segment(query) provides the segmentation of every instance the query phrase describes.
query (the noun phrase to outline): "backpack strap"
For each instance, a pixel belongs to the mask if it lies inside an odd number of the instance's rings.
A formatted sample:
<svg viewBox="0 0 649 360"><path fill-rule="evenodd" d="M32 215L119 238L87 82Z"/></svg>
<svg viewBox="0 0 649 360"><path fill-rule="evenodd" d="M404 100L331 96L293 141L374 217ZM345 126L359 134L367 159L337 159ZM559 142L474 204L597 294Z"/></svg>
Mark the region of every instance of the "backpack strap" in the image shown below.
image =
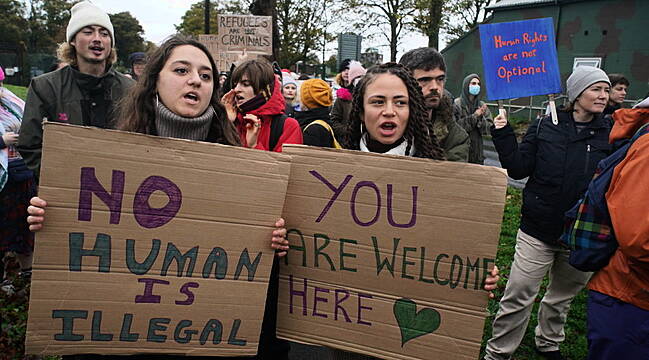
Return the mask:
<svg viewBox="0 0 649 360"><path fill-rule="evenodd" d="M275 148L283 132L285 121L288 117L287 115L283 114L277 114L272 117L270 137L269 140L269 151L273 151Z"/></svg>
<svg viewBox="0 0 649 360"><path fill-rule="evenodd" d="M630 142L631 144L637 140L640 137L645 134L649 133L649 123L646 123L638 129L632 138Z"/></svg>
<svg viewBox="0 0 649 360"><path fill-rule="evenodd" d="M307 125L304 129L305 132L307 128L314 124L317 124L325 128L331 134L333 141L334 148L338 149L342 149L342 147L336 139L335 136L333 129L331 127L326 121L322 120L315 120Z"/></svg>

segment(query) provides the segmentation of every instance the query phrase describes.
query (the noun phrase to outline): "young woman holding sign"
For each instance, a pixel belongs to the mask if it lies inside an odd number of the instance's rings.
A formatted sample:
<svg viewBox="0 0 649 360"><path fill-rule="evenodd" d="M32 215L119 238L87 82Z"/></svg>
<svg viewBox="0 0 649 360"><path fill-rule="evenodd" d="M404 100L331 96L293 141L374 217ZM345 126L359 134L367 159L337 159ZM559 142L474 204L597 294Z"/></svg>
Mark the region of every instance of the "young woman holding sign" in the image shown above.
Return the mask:
<svg viewBox="0 0 649 360"><path fill-rule="evenodd" d="M215 79L218 73L214 60L205 46L193 40L180 37L171 37L152 54L139 81L120 105L120 122L117 129L160 136L218 143L229 145L240 146L239 136L231 122L227 119L224 107L220 104L217 96L219 84ZM258 357L252 359L283 359L272 352L271 347L277 340L274 336L276 311L265 311ZM46 201L35 196L31 201L28 220L32 231L39 231L44 226ZM275 229L272 233L270 246L277 251L277 256L285 256L289 242L285 239L286 231L283 218L275 222ZM145 356L131 356L127 359L140 358L152 358ZM267 308L273 308L273 301L268 300ZM87 355L88 359L97 357ZM170 360L178 356L169 356ZM156 360L164 357L155 356ZM109 358L123 358L113 356ZM288 350L281 352L287 354Z"/></svg>
<svg viewBox="0 0 649 360"><path fill-rule="evenodd" d="M423 96L417 82L402 65L394 63L388 63L370 68L356 86L353 96L349 124L341 139L344 148L369 152L391 154L441 160L445 159L444 151L438 143L435 137L430 136L427 112L425 106Z"/></svg>
<svg viewBox="0 0 649 360"><path fill-rule="evenodd" d="M499 115L495 120L491 132L500 161L510 177L517 179L529 178L523 193L521 225L517 237L516 251L506 289L493 325L493 335L487 345L485 360L508 359L515 351L523 337L529 320L530 313L544 276L549 272L550 283L540 305L535 339L537 350L545 359L563 359L558 347L565 337L563 330L571 301L587 282L592 275L575 269L568 262L569 252L559 245L558 240L563 230L564 219L563 214L577 202L585 191L599 161L609 155L611 147L608 143L610 124L601 115L608 101L610 85L607 75L597 67L577 67L567 81L567 93L570 104L566 110L559 112L557 125L547 116L531 124L521 143L517 143L513 128L507 124L505 116Z"/></svg>
<svg viewBox="0 0 649 360"><path fill-rule="evenodd" d="M356 86L353 95L349 123L341 139L342 146L347 149L369 152L425 158L437 160L445 160L444 151L428 130L431 126L426 122L430 121L422 92L417 82L405 67L396 63L387 63L369 68L365 75ZM332 359L340 360L349 359L374 359L370 357L331 349ZM489 292L495 289L499 280L498 269L495 267L485 281L484 289ZM489 297L493 298L493 294L489 293Z"/></svg>

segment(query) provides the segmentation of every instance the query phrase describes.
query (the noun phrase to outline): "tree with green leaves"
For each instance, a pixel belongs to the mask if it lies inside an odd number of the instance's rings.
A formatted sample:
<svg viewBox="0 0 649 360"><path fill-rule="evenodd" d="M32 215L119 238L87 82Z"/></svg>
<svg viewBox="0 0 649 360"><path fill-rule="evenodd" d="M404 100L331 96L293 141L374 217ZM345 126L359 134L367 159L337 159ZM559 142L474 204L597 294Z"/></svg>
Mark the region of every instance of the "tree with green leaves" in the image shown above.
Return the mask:
<svg viewBox="0 0 649 360"><path fill-rule="evenodd" d="M473 28L477 26L485 20L487 16L487 12L485 9L490 5L496 2L496 0L447 0L447 8L448 18L447 25L445 30L449 37L449 41L456 40Z"/></svg>
<svg viewBox="0 0 649 360"><path fill-rule="evenodd" d="M199 1L196 3L192 4L189 10L181 18L181 23L175 26L177 32L184 35L192 35L196 36L200 34L204 34L205 20L205 1ZM210 10L210 33L217 33L217 2L210 2L211 7Z"/></svg>
<svg viewBox="0 0 649 360"><path fill-rule="evenodd" d="M2 34L1 42L17 46L22 41L26 40L25 32L24 29L27 28L27 22L24 17L26 10L24 3L17 0L2 0L0 3L0 11L3 15L0 19L0 34Z"/></svg>
<svg viewBox="0 0 649 360"><path fill-rule="evenodd" d="M205 1L200 0L191 5L190 9L182 16L181 23L175 26L176 30L179 34L196 36L205 33ZM218 30L217 18L218 14L239 14L243 15L249 13L248 8L250 4L250 0L233 0L231 1L210 1L210 33L217 34Z"/></svg>
<svg viewBox="0 0 649 360"><path fill-rule="evenodd" d="M27 47L32 52L43 52L54 53L58 43L65 41L65 30L70 17L70 9L75 1L67 0L30 0L25 2L25 12L27 24Z"/></svg>
<svg viewBox="0 0 649 360"><path fill-rule="evenodd" d="M444 23L445 18L444 13L444 9L445 5L448 0L416 0L416 13L413 19L412 26L423 34L428 37L428 46L431 47L438 48L440 31Z"/></svg>
<svg viewBox="0 0 649 360"><path fill-rule="evenodd" d="M333 40L333 34L326 31L328 23L326 13L328 7L332 4L333 0L278 0L277 13L277 24L279 32L279 56L278 61L281 67L289 67L300 60L313 62L313 52L320 50L329 42Z"/></svg>
<svg viewBox="0 0 649 360"><path fill-rule="evenodd" d="M137 19L130 14L130 12L122 12L114 14L108 14L114 27L115 39L115 46L117 49L118 61L128 67L127 60L130 53L144 51L145 45L143 37L144 33L144 30Z"/></svg>
<svg viewBox="0 0 649 360"><path fill-rule="evenodd" d="M473 28L477 26L484 21L487 15L486 8L497 0L416 0L416 14L412 23L412 27L429 37L428 46L437 48L441 30L443 30L447 37L448 41L456 40Z"/></svg>

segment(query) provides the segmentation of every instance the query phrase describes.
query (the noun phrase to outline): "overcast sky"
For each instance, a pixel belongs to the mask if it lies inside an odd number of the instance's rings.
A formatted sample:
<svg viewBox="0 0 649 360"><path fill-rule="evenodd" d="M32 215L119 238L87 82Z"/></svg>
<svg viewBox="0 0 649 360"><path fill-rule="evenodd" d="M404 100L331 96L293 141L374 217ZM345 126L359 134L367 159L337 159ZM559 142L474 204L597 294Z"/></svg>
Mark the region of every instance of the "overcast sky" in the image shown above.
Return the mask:
<svg viewBox="0 0 649 360"><path fill-rule="evenodd" d="M124 11L129 11L140 23L144 29L145 33L145 39L153 42L159 44L167 37L175 33L175 26L181 22L181 18L196 0L158 0L154 1L148 0L92 0L92 2L109 13L116 13ZM427 38L415 33L411 33L404 37L403 43L399 48L398 57L406 51L418 47L427 46ZM386 41L381 39L384 43L379 42L373 43L363 42L362 47L363 51L368 47L378 47L378 45L387 45ZM389 61L389 47L383 46L378 49L384 56L384 61ZM336 43L332 43L327 46L327 58L336 51Z"/></svg>

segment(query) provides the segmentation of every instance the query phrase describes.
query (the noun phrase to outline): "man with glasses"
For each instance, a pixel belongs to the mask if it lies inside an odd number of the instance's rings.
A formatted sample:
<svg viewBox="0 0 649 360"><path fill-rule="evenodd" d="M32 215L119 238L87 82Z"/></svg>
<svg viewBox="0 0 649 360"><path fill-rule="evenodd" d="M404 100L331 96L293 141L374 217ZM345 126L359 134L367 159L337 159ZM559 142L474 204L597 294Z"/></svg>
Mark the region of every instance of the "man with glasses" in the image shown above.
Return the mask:
<svg viewBox="0 0 649 360"><path fill-rule="evenodd" d="M468 133L453 119L452 99L446 95L444 88L446 80L446 68L444 60L441 54L435 48L425 47L407 51L398 62L408 68L421 87L431 118L431 130L445 151L447 160L451 161L468 162L470 142Z"/></svg>

